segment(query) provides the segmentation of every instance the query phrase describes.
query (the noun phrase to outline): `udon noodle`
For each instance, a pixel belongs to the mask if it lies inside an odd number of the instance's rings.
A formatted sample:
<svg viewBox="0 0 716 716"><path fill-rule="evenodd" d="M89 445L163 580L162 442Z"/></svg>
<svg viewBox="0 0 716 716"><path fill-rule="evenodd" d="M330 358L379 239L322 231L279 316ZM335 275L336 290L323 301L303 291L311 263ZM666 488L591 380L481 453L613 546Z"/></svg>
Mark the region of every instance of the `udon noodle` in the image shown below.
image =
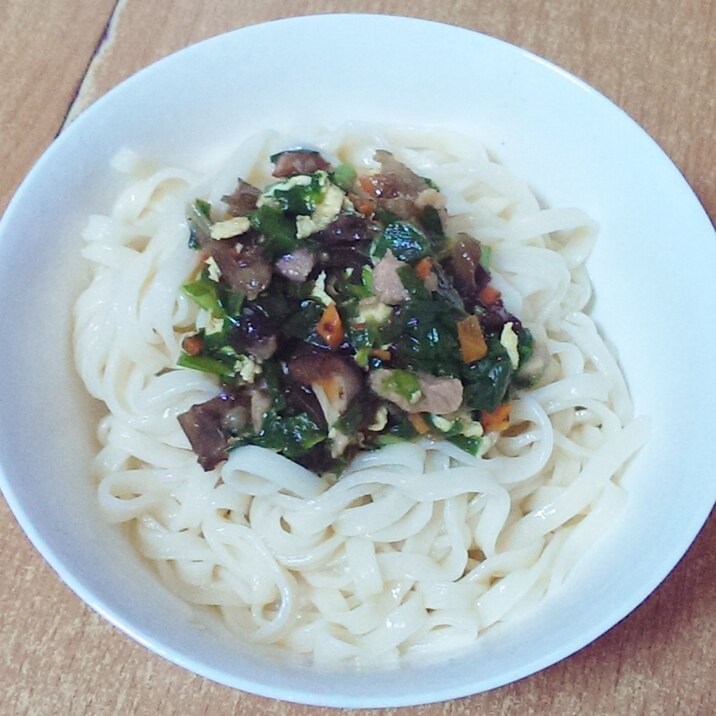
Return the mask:
<svg viewBox="0 0 716 716"><path fill-rule="evenodd" d="M645 423L633 419L630 399L620 369L586 312L592 288L584 265L595 238L595 224L576 209L542 208L527 186L489 158L484 149L464 136L351 125L332 132L304 132L294 138L269 132L247 139L219 173L205 179L185 170L159 168L127 151L117 157L114 167L126 175L127 185L109 214L89 217L83 251L94 277L75 305L75 358L87 390L107 406L98 430L100 448L93 465L99 503L109 522L127 523L136 549L154 565L164 583L189 603L216 610L240 637L296 653L321 666L385 664L452 651L470 644L488 627L525 611L563 583L571 568L614 520L626 498L618 480L622 466L646 439ZM491 273L508 309L521 317L547 362L539 384L519 394L511 409L511 421L522 428L496 437L484 457L473 457L446 441L407 442L359 454L340 478L318 476L270 450L253 446L237 447L226 462L206 473L199 467L176 416L219 391L211 376L176 366L182 336L195 325L197 307L178 289L196 267L196 252L187 247L186 204L201 195L216 205L241 176L262 186L270 177L269 155L301 138L331 157L369 170L375 148L387 149L417 173L435 180L447 198L450 235L464 230L492 248Z"/></svg>

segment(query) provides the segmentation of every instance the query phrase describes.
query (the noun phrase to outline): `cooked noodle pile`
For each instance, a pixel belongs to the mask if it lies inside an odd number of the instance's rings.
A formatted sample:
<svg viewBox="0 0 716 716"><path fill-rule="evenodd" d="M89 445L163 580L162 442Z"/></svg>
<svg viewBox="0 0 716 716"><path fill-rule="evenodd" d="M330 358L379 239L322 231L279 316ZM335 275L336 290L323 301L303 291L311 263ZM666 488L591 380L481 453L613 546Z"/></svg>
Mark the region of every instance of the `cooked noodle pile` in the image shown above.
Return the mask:
<svg viewBox="0 0 716 716"><path fill-rule="evenodd" d="M89 218L83 255L92 265L94 278L76 304L75 351L77 367L90 393L108 406L97 433L101 447L93 465L100 506L110 522L127 522L138 551L155 565L163 582L188 602L218 609L228 625L245 638L284 648L325 666L382 664L453 651L470 644L488 626L524 611L561 584L574 564L614 520L625 498L618 480L620 468L647 438L644 422L631 420L631 403L618 366L584 310L592 289L584 266L596 231L588 216L574 209L542 209L528 187L489 159L483 149L464 137L353 126L332 133L301 134L325 155L369 170L375 148L387 149L418 174L432 178L447 197L450 236L464 230L492 248L491 275L509 310L523 319L548 365L537 387L521 393L510 409L513 429L499 436L484 457L472 457L446 441L407 442L359 455L340 478L318 476L268 450L252 446L235 449L226 463L205 474L175 417L219 392L211 376L175 366L182 336L194 328L197 306L179 289L196 268L197 254L187 246L186 204L201 195L216 205L241 176L262 187L270 178L269 154L287 147L287 137L269 133L246 140L219 175L202 181L185 170L157 169L128 152L118 156L115 167L128 175L128 185L108 215Z"/></svg>

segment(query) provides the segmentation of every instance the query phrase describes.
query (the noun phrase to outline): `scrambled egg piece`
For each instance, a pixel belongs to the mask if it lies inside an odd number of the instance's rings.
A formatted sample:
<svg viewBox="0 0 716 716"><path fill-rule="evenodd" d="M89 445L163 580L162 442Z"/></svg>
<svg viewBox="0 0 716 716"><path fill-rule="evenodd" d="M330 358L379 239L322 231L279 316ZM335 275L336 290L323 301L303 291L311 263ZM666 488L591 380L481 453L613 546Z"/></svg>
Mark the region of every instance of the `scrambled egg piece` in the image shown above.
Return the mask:
<svg viewBox="0 0 716 716"><path fill-rule="evenodd" d="M513 331L513 322L507 322L504 326L500 338L500 342L507 352L509 358L513 369L517 369L519 365L518 340L518 335Z"/></svg>
<svg viewBox="0 0 716 716"><path fill-rule="evenodd" d="M377 410L372 424L367 427L367 430L372 431L380 431L384 428L387 423L388 417L388 412L386 406L381 406Z"/></svg>
<svg viewBox="0 0 716 716"><path fill-rule="evenodd" d="M463 419L464 425L461 434L467 437L482 437L484 432L483 428L480 422L471 420L467 421Z"/></svg>
<svg viewBox="0 0 716 716"><path fill-rule="evenodd" d="M206 316L206 320L204 328L206 335L209 335L219 333L223 330L223 318L215 318L212 314L208 312Z"/></svg>
<svg viewBox="0 0 716 716"><path fill-rule="evenodd" d="M322 199L317 205L315 210L311 216L300 216L296 217L297 237L299 239L306 238L312 234L327 227L340 212L343 206L344 192L339 188L332 184L328 184Z"/></svg>
<svg viewBox="0 0 716 716"><path fill-rule="evenodd" d="M235 217L224 221L218 222L212 225L210 234L213 239L225 239L240 235L248 231L251 225L248 217Z"/></svg>
<svg viewBox="0 0 716 716"><path fill-rule="evenodd" d="M221 271L213 256L206 259L205 263L208 268L208 274L209 278L213 281L218 282L221 276Z"/></svg>
<svg viewBox="0 0 716 716"><path fill-rule="evenodd" d="M325 291L325 283L326 275L325 271L322 271L315 280L314 285L309 296L325 306L327 306L335 302Z"/></svg>
<svg viewBox="0 0 716 716"><path fill-rule="evenodd" d="M370 298L361 299L358 306L359 311L353 322L357 324L364 324L369 321L373 321L380 324L384 323L391 316L392 312L391 306L381 302L375 297L368 297Z"/></svg>
<svg viewBox="0 0 716 716"><path fill-rule="evenodd" d="M235 362L234 368L239 377L247 383L252 383L262 372L262 367L254 358L248 355L239 355Z"/></svg>

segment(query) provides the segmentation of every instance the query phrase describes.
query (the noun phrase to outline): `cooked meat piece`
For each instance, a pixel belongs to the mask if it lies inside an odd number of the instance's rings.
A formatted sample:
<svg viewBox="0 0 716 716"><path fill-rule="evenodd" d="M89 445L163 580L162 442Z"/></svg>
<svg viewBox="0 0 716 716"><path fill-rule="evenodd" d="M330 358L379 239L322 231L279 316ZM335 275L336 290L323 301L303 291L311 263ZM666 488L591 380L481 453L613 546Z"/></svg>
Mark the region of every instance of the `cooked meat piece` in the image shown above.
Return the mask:
<svg viewBox="0 0 716 716"><path fill-rule="evenodd" d="M373 273L373 291L377 298L383 303L394 305L399 303L407 299L408 295L407 291L403 285L397 272L399 268L407 265L406 263L395 258L392 252L388 250L375 266Z"/></svg>
<svg viewBox="0 0 716 716"><path fill-rule="evenodd" d="M436 189L432 188L428 188L420 192L416 198L415 203L416 206L420 211L429 206L441 212L446 208L446 197ZM441 213L441 219L446 215Z"/></svg>
<svg viewBox="0 0 716 716"><path fill-rule="evenodd" d="M378 369L370 373L369 381L370 388L378 395L394 403L401 409L411 413L420 412L427 412L439 415L451 413L459 409L463 396L463 386L459 379L447 377L438 377L425 373L416 373L420 389L419 397L412 402L406 397L398 393L388 382L392 371L387 369Z"/></svg>
<svg viewBox="0 0 716 716"><path fill-rule="evenodd" d="M453 412L459 409L463 399L463 386L459 379L447 377L438 377L425 373L417 373L423 398L418 403L419 412L428 412L439 415Z"/></svg>
<svg viewBox="0 0 716 716"><path fill-rule="evenodd" d="M401 196L396 197L381 199L379 203L381 208L403 220L411 220L418 216L419 210L412 198Z"/></svg>
<svg viewBox="0 0 716 716"><path fill-rule="evenodd" d="M222 196L222 200L229 208L229 213L233 216L244 216L257 208L257 200L261 193L259 189L240 178L237 187L233 193L229 195Z"/></svg>
<svg viewBox="0 0 716 716"><path fill-rule="evenodd" d="M281 153L272 158L274 162L274 167L273 176L279 178L289 177L300 174L311 174L319 170L328 170L330 166L317 151L311 150L289 150Z"/></svg>
<svg viewBox="0 0 716 716"><path fill-rule="evenodd" d="M283 256L276 261L275 268L277 272L290 280L297 282L305 281L315 265L315 257L313 253L305 248L299 248Z"/></svg>
<svg viewBox="0 0 716 716"><path fill-rule="evenodd" d="M426 180L416 174L402 163L396 160L392 153L382 150L377 150L374 155L375 160L381 164L381 171L376 177L380 191L380 196L385 199L393 198L401 196L414 199L423 191L430 188Z"/></svg>

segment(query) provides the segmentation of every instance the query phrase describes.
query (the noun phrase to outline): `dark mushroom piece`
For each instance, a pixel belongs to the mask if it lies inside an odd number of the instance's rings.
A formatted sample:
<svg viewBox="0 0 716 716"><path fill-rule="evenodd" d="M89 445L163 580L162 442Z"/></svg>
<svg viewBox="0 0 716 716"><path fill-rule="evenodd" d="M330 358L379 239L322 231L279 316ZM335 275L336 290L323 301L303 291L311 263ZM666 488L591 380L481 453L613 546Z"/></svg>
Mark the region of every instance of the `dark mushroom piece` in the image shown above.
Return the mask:
<svg viewBox="0 0 716 716"><path fill-rule="evenodd" d="M244 428L252 417L249 395L224 391L217 396L203 403L193 405L189 410L178 416L178 420L190 443L192 450L196 453L200 466L206 471L211 470L228 457L228 435Z"/></svg>
<svg viewBox="0 0 716 716"><path fill-rule="evenodd" d="M269 286L273 270L271 265L263 256L259 248L254 245L243 246L231 240L212 240L206 247L210 255L215 261L221 273L221 277L232 290L252 300Z"/></svg>
<svg viewBox="0 0 716 716"><path fill-rule="evenodd" d="M274 323L256 304L244 306L239 317L233 318L228 337L229 343L240 353L246 352L257 358L265 360L271 357L278 347L277 334L277 329Z"/></svg>
<svg viewBox="0 0 716 716"><path fill-rule="evenodd" d="M285 151L271 157L274 164L273 176L279 178L289 177L301 174L311 174L319 170L326 170L330 169L330 165L321 155L318 151L299 149Z"/></svg>

